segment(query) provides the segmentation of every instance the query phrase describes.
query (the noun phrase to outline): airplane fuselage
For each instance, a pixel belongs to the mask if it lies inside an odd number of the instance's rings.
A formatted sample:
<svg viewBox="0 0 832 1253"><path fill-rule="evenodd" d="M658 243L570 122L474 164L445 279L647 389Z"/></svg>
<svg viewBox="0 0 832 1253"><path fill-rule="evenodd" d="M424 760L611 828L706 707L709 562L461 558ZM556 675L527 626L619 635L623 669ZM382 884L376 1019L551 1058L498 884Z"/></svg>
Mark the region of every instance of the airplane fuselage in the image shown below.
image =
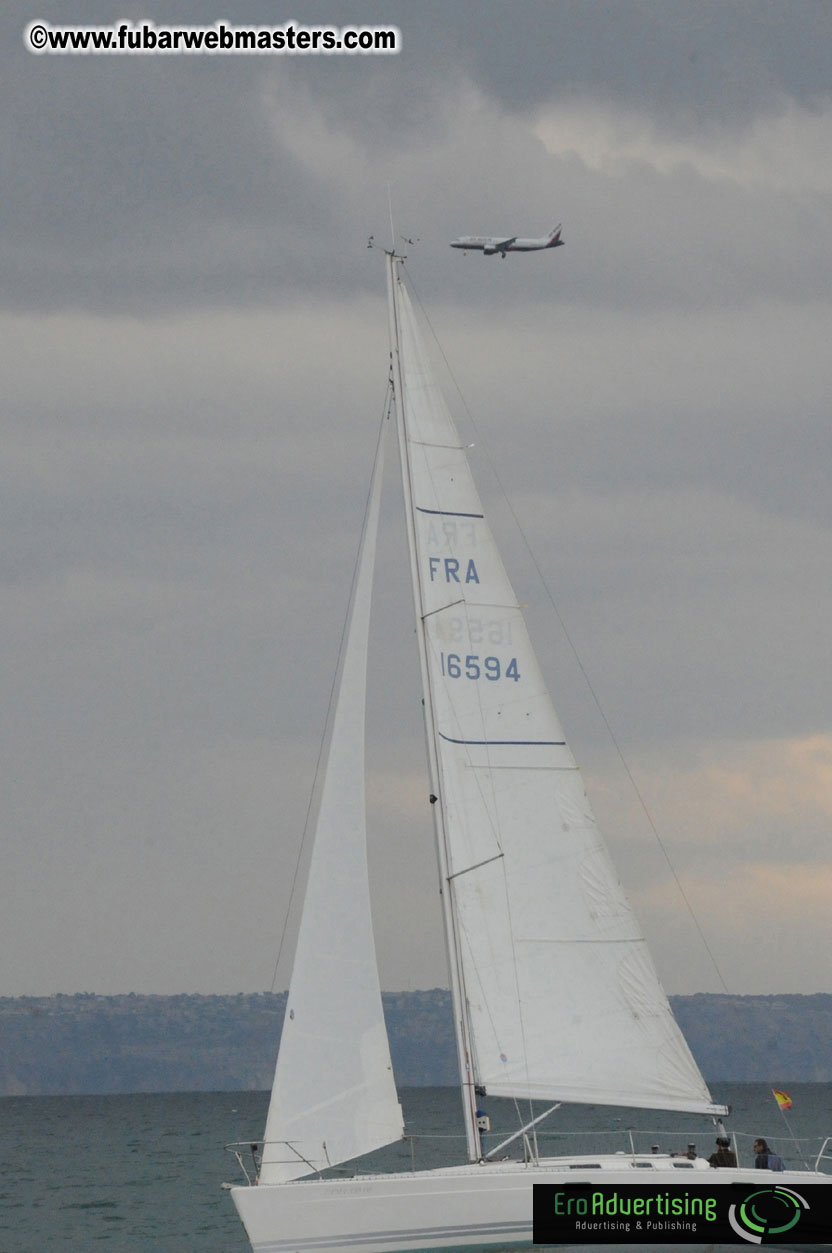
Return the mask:
<svg viewBox="0 0 832 1253"><path fill-rule="evenodd" d="M559 226L543 238L464 236L452 241L450 246L465 251L481 251L485 255L500 255L504 257L507 252L525 252L549 249L562 245L564 241L560 238L562 228Z"/></svg>

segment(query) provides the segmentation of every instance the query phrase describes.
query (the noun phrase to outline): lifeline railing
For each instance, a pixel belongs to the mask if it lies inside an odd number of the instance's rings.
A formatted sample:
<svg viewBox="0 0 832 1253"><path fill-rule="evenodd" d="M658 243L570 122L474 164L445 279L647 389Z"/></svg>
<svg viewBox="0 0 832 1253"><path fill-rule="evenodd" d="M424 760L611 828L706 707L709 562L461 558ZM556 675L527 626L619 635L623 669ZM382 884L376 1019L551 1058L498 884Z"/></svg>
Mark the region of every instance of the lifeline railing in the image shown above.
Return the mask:
<svg viewBox="0 0 832 1253"><path fill-rule="evenodd" d="M555 1131L537 1134L541 1140L554 1140L559 1143L551 1156L586 1156L599 1153L603 1156L615 1153L632 1160L659 1156L677 1158L698 1156L695 1145L690 1142L688 1133L663 1129L659 1131L621 1128L613 1131ZM401 1158L401 1144L409 1145L410 1170L428 1169L453 1163L436 1161L435 1154L422 1155L422 1160L417 1168L417 1145L456 1143L461 1151L455 1155L463 1163L465 1136L437 1133L407 1135L372 1156L377 1159L397 1150ZM778 1143L785 1146L785 1158L802 1159L803 1168L830 1175L832 1170L821 1171L821 1162L832 1163L832 1135L822 1140L820 1136L786 1140L781 1136ZM323 1173L376 1174L402 1170L400 1160L393 1167L377 1160L357 1167L353 1165L318 1167L302 1155L292 1141L278 1141L290 1154L284 1161L303 1162L310 1174L323 1178ZM225 1149L234 1156L247 1183L253 1186L258 1180L265 1141L243 1141L226 1144ZM757 1136L733 1130L731 1137L739 1165L752 1166L754 1161L742 1163L743 1147L746 1155L754 1157L749 1146ZM524 1160L532 1164L548 1153L531 1151L528 1137L524 1135ZM486 1153L486 1160L493 1160L495 1154L507 1144L505 1140ZM815 1157L814 1167L808 1165L819 1142L820 1148ZM246 1153L250 1154L252 1162L247 1165ZM787 1169L801 1167L787 1163ZM495 1131L490 1138L503 1134ZM434 1159L426 1163L425 1156Z"/></svg>
<svg viewBox="0 0 832 1253"><path fill-rule="evenodd" d="M815 1170L819 1172L821 1160L828 1160L832 1163L832 1154L825 1152L832 1141L832 1137L828 1137L824 1140L815 1162Z"/></svg>
<svg viewBox="0 0 832 1253"><path fill-rule="evenodd" d="M292 1156L285 1159L287 1163L295 1164L300 1160L308 1169L309 1173L321 1176L323 1169L332 1169L328 1159L325 1167L316 1166L301 1153L293 1141L268 1141L259 1140L251 1141L233 1142L225 1145L224 1149L235 1157L241 1170L249 1185L258 1182L264 1147L267 1143L271 1145L277 1144L283 1146L291 1152ZM245 1149L249 1149L254 1167L254 1177L253 1182L246 1165L242 1154ZM326 1155L326 1146L324 1142L323 1149Z"/></svg>

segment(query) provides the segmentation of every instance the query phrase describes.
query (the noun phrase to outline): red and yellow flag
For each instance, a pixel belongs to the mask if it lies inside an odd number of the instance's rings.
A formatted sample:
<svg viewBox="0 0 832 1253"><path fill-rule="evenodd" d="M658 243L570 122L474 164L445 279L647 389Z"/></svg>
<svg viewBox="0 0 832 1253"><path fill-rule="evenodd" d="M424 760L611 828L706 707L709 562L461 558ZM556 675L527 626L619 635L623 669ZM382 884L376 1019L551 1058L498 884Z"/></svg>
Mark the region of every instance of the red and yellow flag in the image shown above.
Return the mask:
<svg viewBox="0 0 832 1253"><path fill-rule="evenodd" d="M792 1108L792 1101L789 1095L784 1091L772 1089L773 1095L778 1105L781 1110L786 1110Z"/></svg>

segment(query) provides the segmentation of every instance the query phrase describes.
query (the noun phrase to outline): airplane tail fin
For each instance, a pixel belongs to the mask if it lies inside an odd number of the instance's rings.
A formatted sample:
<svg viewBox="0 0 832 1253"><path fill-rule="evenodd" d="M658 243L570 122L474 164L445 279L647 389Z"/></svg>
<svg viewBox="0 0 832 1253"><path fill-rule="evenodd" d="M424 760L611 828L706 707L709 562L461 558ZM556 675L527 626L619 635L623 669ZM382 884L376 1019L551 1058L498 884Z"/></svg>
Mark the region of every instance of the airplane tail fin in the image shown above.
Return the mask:
<svg viewBox="0 0 832 1253"><path fill-rule="evenodd" d="M561 237L562 224L558 224L550 233L548 239L547 247L554 247L560 245L564 242Z"/></svg>

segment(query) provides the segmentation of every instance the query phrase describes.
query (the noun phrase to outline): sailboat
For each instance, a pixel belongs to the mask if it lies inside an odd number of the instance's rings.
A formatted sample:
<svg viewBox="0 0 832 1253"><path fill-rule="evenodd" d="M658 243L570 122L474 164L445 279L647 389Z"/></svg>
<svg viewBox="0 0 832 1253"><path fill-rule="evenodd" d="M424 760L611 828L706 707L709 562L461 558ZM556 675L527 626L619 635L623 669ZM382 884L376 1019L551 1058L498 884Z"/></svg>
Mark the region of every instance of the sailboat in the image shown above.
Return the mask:
<svg viewBox="0 0 832 1253"><path fill-rule="evenodd" d="M335 1174L330 1170L403 1137L403 1123L385 1027L370 912L365 829L363 726L373 563L379 510L382 455L377 457L355 583L299 933L258 1175L230 1192L256 1253L394 1253L401 1250L499 1249L531 1246L533 1187L548 1182L631 1183L677 1184L772 1180L771 1173L747 1168L712 1170L704 1158L615 1154L550 1158L538 1155L531 1127L563 1102L686 1112L720 1120L728 1109L714 1102L671 1011L643 937L596 825L583 784L538 666L520 607L495 544L459 436L432 371L422 330L406 285L402 258L390 252L386 258L391 361L423 695L430 786L469 1164L388 1174ZM483 1094L547 1103L512 1139L484 1151Z"/></svg>

